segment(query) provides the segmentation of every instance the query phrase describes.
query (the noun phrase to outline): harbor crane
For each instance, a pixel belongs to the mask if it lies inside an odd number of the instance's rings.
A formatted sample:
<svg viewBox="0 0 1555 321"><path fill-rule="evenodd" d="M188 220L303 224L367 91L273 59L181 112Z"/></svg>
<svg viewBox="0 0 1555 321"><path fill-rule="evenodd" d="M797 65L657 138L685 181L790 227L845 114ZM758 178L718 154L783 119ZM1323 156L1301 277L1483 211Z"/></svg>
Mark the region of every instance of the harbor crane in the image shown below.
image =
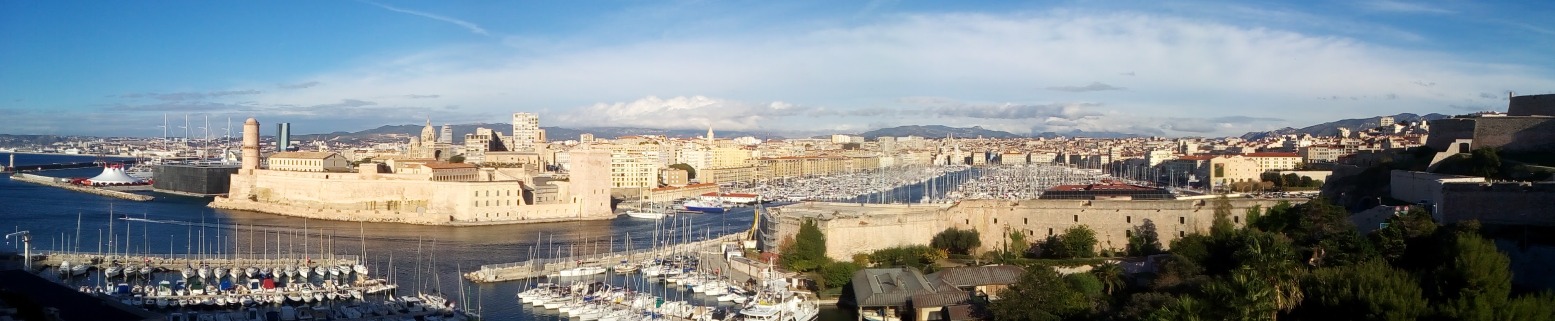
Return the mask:
<svg viewBox="0 0 1555 321"><path fill-rule="evenodd" d="M19 231L5 235L5 239L9 240L14 236L19 236L19 237L23 244L24 256L23 255L24 267L27 271L31 271L30 261L31 257L30 252L30 245L31 237L29 231Z"/></svg>

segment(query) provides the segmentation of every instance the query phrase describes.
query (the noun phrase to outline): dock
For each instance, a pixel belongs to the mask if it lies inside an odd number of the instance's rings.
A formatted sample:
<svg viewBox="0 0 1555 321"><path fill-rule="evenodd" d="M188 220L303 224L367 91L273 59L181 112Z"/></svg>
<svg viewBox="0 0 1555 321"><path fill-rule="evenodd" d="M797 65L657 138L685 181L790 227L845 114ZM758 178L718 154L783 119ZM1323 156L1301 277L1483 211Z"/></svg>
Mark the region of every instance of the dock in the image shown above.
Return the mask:
<svg viewBox="0 0 1555 321"><path fill-rule="evenodd" d="M321 257L310 257L303 255L261 255L253 254L211 255L111 255L96 253L61 251L46 251L35 254L44 258L33 263L34 267L45 266L59 266L61 262L69 262L73 264L88 262L97 265L105 264L117 261L126 265L143 265L148 264L152 267L163 270L179 270L191 265L196 266L204 265L212 267L233 268L294 266L310 261L315 266L355 265L359 263L357 255L325 255Z"/></svg>
<svg viewBox="0 0 1555 321"><path fill-rule="evenodd" d="M622 261L647 258L675 253L694 254L710 247L715 247L727 242L739 242L746 236L747 232L740 232L700 241L679 244L669 247L656 249L612 252L593 255L546 259L534 259L518 262L482 265L478 270L463 274L465 278L475 283L487 283L520 280L556 274L565 269L580 267L610 267Z"/></svg>
<svg viewBox="0 0 1555 321"><path fill-rule="evenodd" d="M151 196L131 193L103 188L73 185L71 184L58 182L57 178L32 174L20 173L14 173L11 178L13 180L60 188L75 191L117 198L135 201L148 201L154 198Z"/></svg>

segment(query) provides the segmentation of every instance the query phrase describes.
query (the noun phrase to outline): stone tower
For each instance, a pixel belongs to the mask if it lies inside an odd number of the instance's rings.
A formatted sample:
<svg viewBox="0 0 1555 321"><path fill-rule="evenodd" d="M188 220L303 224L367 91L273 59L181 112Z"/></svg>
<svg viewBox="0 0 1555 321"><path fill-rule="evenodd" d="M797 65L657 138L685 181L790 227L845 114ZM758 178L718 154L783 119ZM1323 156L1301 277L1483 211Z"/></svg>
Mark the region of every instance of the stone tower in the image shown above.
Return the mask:
<svg viewBox="0 0 1555 321"><path fill-rule="evenodd" d="M254 118L248 118L244 123L242 144L241 146L242 156L239 174L248 175L252 175L254 170L259 168L259 160L260 156L259 147L259 122Z"/></svg>

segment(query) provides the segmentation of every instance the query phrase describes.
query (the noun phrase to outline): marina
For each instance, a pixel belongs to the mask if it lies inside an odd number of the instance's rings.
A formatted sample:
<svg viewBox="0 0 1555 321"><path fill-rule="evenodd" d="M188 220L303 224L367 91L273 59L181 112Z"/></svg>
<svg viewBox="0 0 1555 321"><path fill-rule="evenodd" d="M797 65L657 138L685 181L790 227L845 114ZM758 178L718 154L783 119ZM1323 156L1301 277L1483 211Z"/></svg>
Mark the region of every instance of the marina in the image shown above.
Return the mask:
<svg viewBox="0 0 1555 321"><path fill-rule="evenodd" d="M741 232L704 240L667 246L653 249L614 252L579 256L570 256L547 259L536 258L519 262L482 265L478 270L466 273L464 277L474 282L484 283L509 281L550 276L575 276L583 271L593 271L600 273L620 262L632 262L634 258L665 257L675 253L695 253L712 249L718 249L726 243L733 244L739 243L749 234Z"/></svg>
<svg viewBox="0 0 1555 321"><path fill-rule="evenodd" d="M826 201L851 201L873 203L915 202L927 196L932 198L943 194L961 180L976 175L977 170L968 166L902 166L845 174L772 180L751 184L737 184L730 190L735 193L757 194L766 200L777 200L798 201L803 200Z"/></svg>

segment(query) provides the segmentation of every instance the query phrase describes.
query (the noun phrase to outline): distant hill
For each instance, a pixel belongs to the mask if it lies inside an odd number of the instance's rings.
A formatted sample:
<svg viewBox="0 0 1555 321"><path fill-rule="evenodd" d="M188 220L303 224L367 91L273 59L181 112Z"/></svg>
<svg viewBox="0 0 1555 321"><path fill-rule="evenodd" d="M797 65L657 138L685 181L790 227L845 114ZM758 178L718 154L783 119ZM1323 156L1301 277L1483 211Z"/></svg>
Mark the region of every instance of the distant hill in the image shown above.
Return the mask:
<svg viewBox="0 0 1555 321"><path fill-rule="evenodd" d="M1315 136L1333 136L1338 134L1340 128L1347 128L1358 131L1365 129L1368 124L1375 124L1382 116L1368 118L1352 119L1346 119L1314 125L1298 129L1289 127L1263 132L1249 132L1240 137L1244 139L1253 140L1292 134L1307 134ZM1423 115L1418 115L1410 113L1403 113L1392 116L1395 122L1416 122L1443 119L1451 116L1434 113Z"/></svg>
<svg viewBox="0 0 1555 321"><path fill-rule="evenodd" d="M1062 137L1075 138L1129 138L1142 137L1141 135L1126 133L1104 131L1102 132L1089 132L1076 129L1068 132L1044 132L1031 136L1034 138L1046 138L1050 139Z"/></svg>
<svg viewBox="0 0 1555 321"><path fill-rule="evenodd" d="M943 138L949 135L958 138L974 138L978 137L989 138L1018 138L1024 136L1002 131L985 129L978 126L967 128L959 128L940 125L913 125L909 126L902 126L872 130L859 134L867 139L875 139L882 136L893 137L916 136L930 138Z"/></svg>
<svg viewBox="0 0 1555 321"><path fill-rule="evenodd" d="M680 138L700 137L706 134L706 130L682 129L661 129L622 127L566 128L558 127L541 127L546 131L547 139L552 141L577 140L583 133L590 133L599 138L612 138L633 135L661 135ZM408 125L387 125L376 128L355 132L338 132L322 134L294 135L297 140L354 140L395 137L408 137L412 135L419 135L424 125L406 124ZM505 123L451 124L455 142L462 142L465 135L474 133L476 129L482 127L501 132L505 135L511 135L513 125ZM777 133L737 131L715 131L715 136L726 138L749 136L760 138L782 138ZM441 125L433 124L437 130L441 130Z"/></svg>

